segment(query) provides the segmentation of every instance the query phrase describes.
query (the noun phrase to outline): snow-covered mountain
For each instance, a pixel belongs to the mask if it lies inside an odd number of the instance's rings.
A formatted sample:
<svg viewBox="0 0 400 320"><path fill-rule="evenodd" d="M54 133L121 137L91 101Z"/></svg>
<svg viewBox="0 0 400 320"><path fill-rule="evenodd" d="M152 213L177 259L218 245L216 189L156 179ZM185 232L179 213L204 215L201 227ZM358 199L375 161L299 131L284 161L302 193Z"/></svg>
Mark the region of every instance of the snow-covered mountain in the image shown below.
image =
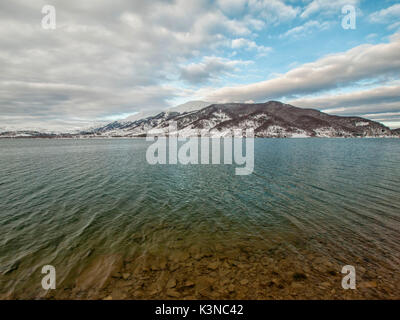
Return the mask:
<svg viewBox="0 0 400 320"><path fill-rule="evenodd" d="M199 110L191 109L193 105L185 109L185 105L159 113L156 115L128 122L114 122L89 132L82 132L82 136L129 137L138 137L145 136L155 129L166 130L172 122L176 123L178 134L182 136L204 135L213 136L234 136L236 129L253 129L256 137L379 137L398 136L398 133L379 123L359 117L343 117L331 115L312 109L299 108L276 101L265 102L267 103L251 104L238 103L218 104L212 104ZM201 102L197 105L201 107Z"/></svg>
<svg viewBox="0 0 400 320"><path fill-rule="evenodd" d="M122 123L124 123L133 122L138 120L156 116L160 113L164 112L169 113L173 112L182 113L196 111L201 109L212 104L211 102L199 101L190 101L183 104L178 105L174 107L169 108L165 110L154 110L139 112L121 120L116 121Z"/></svg>
<svg viewBox="0 0 400 320"><path fill-rule="evenodd" d="M236 129L253 129L256 137L400 137L400 130L392 130L380 123L359 117L344 117L331 115L312 109L305 109L275 101L253 104L239 103L211 104L201 101L194 101L154 114L145 114L135 115L123 120L114 122L75 134L50 135L37 132L0 133L0 137L16 137L20 136L45 137L73 137L77 138L86 137L142 137L150 134L154 134L154 130L163 130L167 134L171 134L168 130L171 124L176 124L178 128L172 133L177 133L181 136L196 136L200 135L215 136L232 136L240 134Z"/></svg>
<svg viewBox="0 0 400 320"><path fill-rule="evenodd" d="M209 102L201 101L200 101L190 101L183 104L167 109L167 112L171 112L186 113L190 112L197 111L214 103Z"/></svg>

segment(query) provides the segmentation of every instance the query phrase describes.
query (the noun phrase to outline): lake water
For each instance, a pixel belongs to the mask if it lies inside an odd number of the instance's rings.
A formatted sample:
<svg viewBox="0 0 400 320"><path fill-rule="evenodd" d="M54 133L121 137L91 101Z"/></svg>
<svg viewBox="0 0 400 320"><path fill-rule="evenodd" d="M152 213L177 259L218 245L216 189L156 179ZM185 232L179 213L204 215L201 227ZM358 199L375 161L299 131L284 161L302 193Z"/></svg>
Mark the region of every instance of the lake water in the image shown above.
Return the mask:
<svg viewBox="0 0 400 320"><path fill-rule="evenodd" d="M255 171L249 176L235 176L235 165L148 165L145 156L149 143L142 139L58 140L35 139L0 140L0 298L13 298L153 299L162 298L272 299L289 298L400 298L400 139L255 139ZM41 267L52 264L57 270L57 290L44 291L41 286ZM341 286L343 265L354 265L357 273L357 290L344 290Z"/></svg>

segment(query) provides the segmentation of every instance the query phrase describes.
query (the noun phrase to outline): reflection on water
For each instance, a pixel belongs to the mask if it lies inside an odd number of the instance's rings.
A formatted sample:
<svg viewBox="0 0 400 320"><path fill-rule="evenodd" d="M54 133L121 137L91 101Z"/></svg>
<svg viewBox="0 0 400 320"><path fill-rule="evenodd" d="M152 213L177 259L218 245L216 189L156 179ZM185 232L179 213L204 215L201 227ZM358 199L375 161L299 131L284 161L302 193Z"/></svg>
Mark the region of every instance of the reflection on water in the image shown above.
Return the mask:
<svg viewBox="0 0 400 320"><path fill-rule="evenodd" d="M0 258L0 298L105 298L109 299L142 298L244 298L255 299L290 298L400 298L399 264L400 260L400 139L255 139L255 172L248 176L236 176L232 165L148 165L144 157L149 143L142 139L130 140L25 140L0 140ZM47 264L55 266L57 271L57 290L47 293L41 288L41 267ZM341 289L341 267L347 264L356 266L358 290Z"/></svg>

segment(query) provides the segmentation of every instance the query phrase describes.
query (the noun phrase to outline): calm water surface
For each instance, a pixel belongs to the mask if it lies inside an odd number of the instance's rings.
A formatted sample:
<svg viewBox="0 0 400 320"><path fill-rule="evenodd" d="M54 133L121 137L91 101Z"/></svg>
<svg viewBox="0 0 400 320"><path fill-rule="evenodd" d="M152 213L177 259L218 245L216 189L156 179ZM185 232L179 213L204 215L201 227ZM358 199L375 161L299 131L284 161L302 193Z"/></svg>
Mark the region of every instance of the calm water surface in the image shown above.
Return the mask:
<svg viewBox="0 0 400 320"><path fill-rule="evenodd" d="M312 297L336 297L340 289L341 267L349 263L361 269L357 276L367 291L358 291L360 296L400 298L399 278L400 252L400 139L255 139L255 172L248 176L236 176L232 165L148 165L144 156L149 143L142 139L64 140L20 139L0 141L0 297L37 298L42 296L44 291L40 286L42 266L48 264L56 266L58 288L54 296L100 298L109 295L125 298L170 297L202 297L200 288L205 287L209 297L225 298L252 297L251 292L257 292L256 298L296 297L297 290ZM177 284L153 288L150 282L159 283L175 276ZM122 280L131 281L128 289L115 293L115 287L123 287ZM122 279L114 274L116 266L127 275ZM89 283L80 289L76 279ZM234 279L242 279L248 276L237 288ZM217 266L206 272L207 265L215 262ZM102 284L95 291L90 281ZM290 278L303 281L291 284ZM202 277L202 284L195 282ZM159 268L150 265L162 264Z"/></svg>

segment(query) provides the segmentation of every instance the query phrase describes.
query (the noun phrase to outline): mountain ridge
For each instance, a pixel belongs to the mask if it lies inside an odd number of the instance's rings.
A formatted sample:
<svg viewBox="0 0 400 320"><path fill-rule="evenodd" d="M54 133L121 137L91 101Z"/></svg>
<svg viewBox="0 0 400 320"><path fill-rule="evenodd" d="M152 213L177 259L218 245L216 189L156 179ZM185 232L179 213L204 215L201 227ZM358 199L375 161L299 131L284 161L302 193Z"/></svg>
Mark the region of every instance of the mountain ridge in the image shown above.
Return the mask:
<svg viewBox="0 0 400 320"><path fill-rule="evenodd" d="M0 134L0 137L27 137L32 133L31 137L64 138L122 137L143 137L153 130L165 130L171 123L176 123L179 136L196 136L200 135L215 136L234 136L238 130L253 129L256 137L273 138L320 137L400 137L400 129L392 130L380 123L360 117L345 117L327 114L318 110L309 108L305 109L277 101L270 101L263 103L235 103L213 104L197 109L208 102L196 101L196 104L188 104L189 107L187 111L178 112L180 108L171 108L153 115L138 119L111 122L106 125L88 130L82 131L77 134L42 134L38 132L31 133L22 130L22 136L17 133ZM184 103L182 109L186 108Z"/></svg>
<svg viewBox="0 0 400 320"><path fill-rule="evenodd" d="M330 115L314 109L305 109L275 101L268 102L255 104L237 103L213 104L196 111L180 113L176 112L162 112L154 116L121 125L116 122L107 125L91 132L83 133L88 135L136 137L145 136L151 129L165 129L172 121L176 122L180 136L199 135L209 131L209 136L228 135L234 135L234 129L254 129L255 137L364 137L397 136L397 133L380 123L360 117L345 117Z"/></svg>

